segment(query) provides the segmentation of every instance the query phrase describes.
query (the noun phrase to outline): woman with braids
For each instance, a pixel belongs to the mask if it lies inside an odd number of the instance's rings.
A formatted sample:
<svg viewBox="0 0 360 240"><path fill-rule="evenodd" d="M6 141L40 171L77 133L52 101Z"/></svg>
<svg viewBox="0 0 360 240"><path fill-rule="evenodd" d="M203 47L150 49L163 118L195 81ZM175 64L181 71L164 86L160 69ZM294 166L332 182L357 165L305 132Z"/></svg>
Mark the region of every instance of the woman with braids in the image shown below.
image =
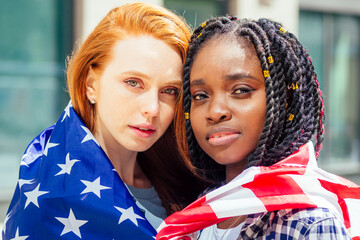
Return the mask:
<svg viewBox="0 0 360 240"><path fill-rule="evenodd" d="M110 11L71 57L68 63L67 75L68 87L71 101L55 125L45 130L31 142L22 159L18 184L4 223L3 239L145 239L154 239L156 229L165 217L194 201L204 188L202 183L183 161L177 149L172 123L181 83L183 66L190 37L189 27L178 16L163 8L143 3L135 3L121 6Z"/></svg>
<svg viewBox="0 0 360 240"><path fill-rule="evenodd" d="M220 17L208 20L194 31L184 68L183 79L183 105L178 110L176 127L179 145L185 158L193 164L199 173L219 186L216 190L209 192L183 210L167 218L160 227L157 239L350 239L360 236L360 188L351 182L317 168L316 160L319 156L324 132L324 109L318 82L310 57L294 35L288 32L278 23L266 19L254 20L238 20L233 17ZM315 148L310 140L314 137Z"/></svg>

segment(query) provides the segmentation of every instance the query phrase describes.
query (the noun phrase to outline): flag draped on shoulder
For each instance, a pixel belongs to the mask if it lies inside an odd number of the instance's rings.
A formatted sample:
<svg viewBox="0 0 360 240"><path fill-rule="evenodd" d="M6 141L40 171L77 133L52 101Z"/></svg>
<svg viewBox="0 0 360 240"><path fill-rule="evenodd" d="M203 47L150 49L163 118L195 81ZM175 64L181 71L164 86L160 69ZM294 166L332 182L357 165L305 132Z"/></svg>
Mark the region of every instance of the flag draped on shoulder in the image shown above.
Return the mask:
<svg viewBox="0 0 360 240"><path fill-rule="evenodd" d="M31 142L24 154L20 167L19 180L12 200L4 222L2 235L4 240L13 239L48 239L154 239L156 231L145 218L143 212L139 209L119 176L114 169L110 161L89 130L74 111L70 102L61 117L55 125L45 130Z"/></svg>
<svg viewBox="0 0 360 240"><path fill-rule="evenodd" d="M285 209L312 208L321 207L330 209L342 220L350 235L354 239L360 239L360 187L345 179L318 168L312 143L309 142L292 155L274 165L267 167L251 167L247 169L230 182L198 199L183 210L175 213L165 219L158 229L157 239L161 240L170 239L196 239L196 232L210 226L232 217Z"/></svg>

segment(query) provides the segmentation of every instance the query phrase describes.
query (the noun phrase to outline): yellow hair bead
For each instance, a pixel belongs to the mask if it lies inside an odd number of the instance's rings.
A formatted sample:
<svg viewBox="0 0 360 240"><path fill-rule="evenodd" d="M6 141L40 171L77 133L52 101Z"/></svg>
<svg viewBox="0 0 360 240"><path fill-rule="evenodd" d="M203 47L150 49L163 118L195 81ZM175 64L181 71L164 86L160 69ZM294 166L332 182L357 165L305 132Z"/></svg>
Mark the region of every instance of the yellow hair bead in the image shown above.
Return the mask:
<svg viewBox="0 0 360 240"><path fill-rule="evenodd" d="M185 119L189 119L189 114L190 113L186 112L183 114L185 115Z"/></svg>
<svg viewBox="0 0 360 240"><path fill-rule="evenodd" d="M292 82L290 89L294 90L298 89L298 85L293 83Z"/></svg>
<svg viewBox="0 0 360 240"><path fill-rule="evenodd" d="M286 33L286 28L285 30L282 26L279 30L284 33Z"/></svg>
<svg viewBox="0 0 360 240"><path fill-rule="evenodd" d="M290 114L288 119L289 121L293 121L294 117L294 114Z"/></svg>
<svg viewBox="0 0 360 240"><path fill-rule="evenodd" d="M265 70L263 71L264 77L270 77L270 75L269 70Z"/></svg>
<svg viewBox="0 0 360 240"><path fill-rule="evenodd" d="M201 26L203 29L206 25L206 22L203 22Z"/></svg>
<svg viewBox="0 0 360 240"><path fill-rule="evenodd" d="M201 33L196 37L198 38L203 34Z"/></svg>
<svg viewBox="0 0 360 240"><path fill-rule="evenodd" d="M274 62L274 60L272 56L269 56L268 59L268 63L270 64Z"/></svg>

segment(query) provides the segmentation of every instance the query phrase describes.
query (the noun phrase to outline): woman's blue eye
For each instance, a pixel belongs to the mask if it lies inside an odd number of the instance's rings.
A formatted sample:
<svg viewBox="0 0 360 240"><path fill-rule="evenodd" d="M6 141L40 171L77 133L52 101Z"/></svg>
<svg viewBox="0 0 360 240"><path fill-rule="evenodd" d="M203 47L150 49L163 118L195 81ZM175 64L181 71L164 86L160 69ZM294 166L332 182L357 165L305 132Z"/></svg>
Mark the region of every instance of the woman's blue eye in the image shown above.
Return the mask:
<svg viewBox="0 0 360 240"><path fill-rule="evenodd" d="M129 80L125 81L125 82L132 87L138 87L139 86L139 82L135 80Z"/></svg>

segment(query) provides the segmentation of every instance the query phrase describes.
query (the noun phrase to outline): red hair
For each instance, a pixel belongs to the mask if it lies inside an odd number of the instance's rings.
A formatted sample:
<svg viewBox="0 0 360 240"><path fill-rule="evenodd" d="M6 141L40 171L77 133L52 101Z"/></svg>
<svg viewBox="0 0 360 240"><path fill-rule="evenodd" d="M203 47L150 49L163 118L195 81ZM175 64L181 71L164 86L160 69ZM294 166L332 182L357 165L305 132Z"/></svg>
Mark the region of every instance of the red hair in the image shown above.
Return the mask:
<svg viewBox="0 0 360 240"><path fill-rule="evenodd" d="M175 14L164 8L143 3L136 3L132 4L128 4L115 8L108 13L88 37L78 50L72 56L68 62L67 67L67 83L70 96L72 103L74 109L82 119L88 128L92 131L94 127L94 110L86 96L86 80L89 69L92 68L102 72L110 59L113 47L116 42L129 36L136 36L144 34L152 36L167 43L175 49L184 61L186 56L190 34L189 28L185 22Z"/></svg>
<svg viewBox="0 0 360 240"><path fill-rule="evenodd" d="M73 107L88 128L92 131L94 130L94 107L87 98L86 93L86 81L89 69L91 68L101 73L105 68L106 64L110 61L112 50L116 42L130 36L149 35L163 41L172 47L181 56L184 64L186 56L190 35L190 30L187 24L179 17L165 8L150 5L143 3L135 3L121 6L110 11L100 23L96 27L77 51L72 56L68 62L67 75L68 88ZM184 207L188 204L195 200L204 187L204 183L191 169L189 165L184 162L179 153L176 145L173 127L172 124L162 137L148 150L138 154L138 160L142 169L156 189L160 197L165 208L169 214Z"/></svg>

